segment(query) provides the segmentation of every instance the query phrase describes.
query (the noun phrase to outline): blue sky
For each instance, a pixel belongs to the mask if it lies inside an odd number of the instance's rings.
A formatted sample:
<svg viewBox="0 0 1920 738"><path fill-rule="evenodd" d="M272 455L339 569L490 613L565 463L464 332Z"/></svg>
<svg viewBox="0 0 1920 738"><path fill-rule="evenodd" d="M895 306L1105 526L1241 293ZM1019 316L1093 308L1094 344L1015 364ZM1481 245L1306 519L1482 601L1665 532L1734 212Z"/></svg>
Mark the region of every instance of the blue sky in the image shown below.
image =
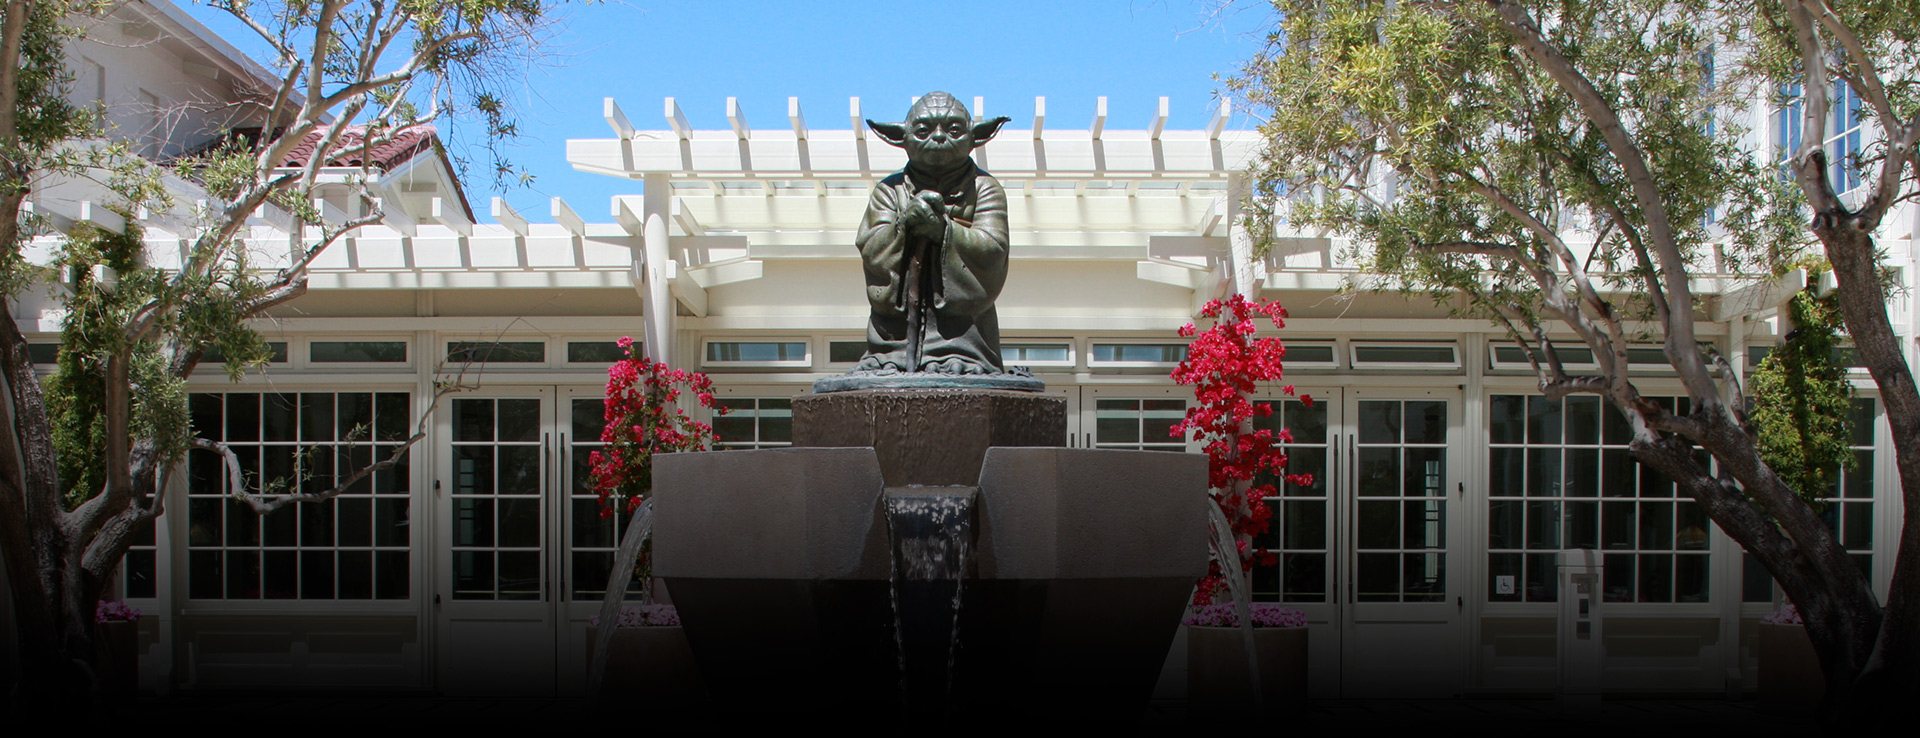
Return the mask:
<svg viewBox="0 0 1920 738"><path fill-rule="evenodd" d="M575 172L564 161L566 139L612 137L601 115L602 98L615 97L637 129L664 129L662 98L673 96L697 129L726 129L725 98L737 96L751 126L785 127L787 97L798 96L810 126L817 129L846 128L847 97L859 96L868 118L900 119L913 96L941 88L967 101L984 95L987 114L1011 116L1013 127L1030 127L1035 96L1047 97L1047 128L1085 128L1090 122L1098 95L1109 97L1109 129L1145 128L1161 95L1170 97L1171 128L1201 128L1208 122L1218 86L1211 75L1229 73L1259 49L1270 13L1261 3L1243 0L1218 13L1215 0L976 0L946 6L903 2L771 2L740 0L616 0L591 5L565 4L555 8L555 34L515 100L524 137L508 151L512 162L536 175L532 187L493 192L484 166L477 167L466 185L478 217L486 222L488 197L500 194L531 220L547 221L547 198L560 195L590 220L605 220L610 195L640 193L640 183ZM180 3L205 24L244 50L254 48L248 31L218 12L190 0ZM1249 127L1251 122L1236 116L1229 128ZM455 134L453 145L475 139Z"/></svg>

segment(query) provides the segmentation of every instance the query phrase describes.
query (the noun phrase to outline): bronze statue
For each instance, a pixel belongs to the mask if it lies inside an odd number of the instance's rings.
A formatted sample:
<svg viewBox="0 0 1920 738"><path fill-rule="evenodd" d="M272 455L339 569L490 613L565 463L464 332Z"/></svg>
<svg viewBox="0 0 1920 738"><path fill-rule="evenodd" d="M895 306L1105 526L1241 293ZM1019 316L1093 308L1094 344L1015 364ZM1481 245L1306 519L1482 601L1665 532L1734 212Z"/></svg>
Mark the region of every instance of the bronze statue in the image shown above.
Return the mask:
<svg viewBox="0 0 1920 738"><path fill-rule="evenodd" d="M871 310L867 352L852 374L933 373L951 375L996 375L1006 373L1000 354L995 302L1007 277L1009 235L1006 194L998 181L974 164L970 152L990 140L1010 118L1001 117L975 124L961 102L943 91L921 96L903 124L866 122L886 142L906 149L908 166L881 181L873 191L855 240L862 256Z"/></svg>

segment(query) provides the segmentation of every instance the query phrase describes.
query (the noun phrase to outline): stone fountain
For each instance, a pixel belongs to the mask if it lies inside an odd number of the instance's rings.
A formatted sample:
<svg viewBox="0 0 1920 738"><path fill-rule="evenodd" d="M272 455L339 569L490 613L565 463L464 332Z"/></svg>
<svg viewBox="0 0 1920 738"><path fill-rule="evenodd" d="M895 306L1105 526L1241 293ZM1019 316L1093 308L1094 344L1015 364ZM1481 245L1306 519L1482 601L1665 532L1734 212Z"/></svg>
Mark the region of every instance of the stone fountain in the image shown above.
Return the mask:
<svg viewBox="0 0 1920 738"><path fill-rule="evenodd" d="M852 373L822 380L795 401L792 448L662 455L654 461L654 566L681 612L685 633L717 704L749 711L890 710L955 717L1039 710L1083 715L1122 715L1140 709L1150 695L1195 581L1207 571L1208 538L1207 461L1198 455L1066 448L1065 400L1044 394L1042 382L1002 364L994 302L1006 277L1008 234L1004 191L969 156L1009 119L974 122L958 99L938 92L919 98L904 124L867 123L883 140L906 149L909 165L876 186L857 235L871 306L867 353Z"/></svg>

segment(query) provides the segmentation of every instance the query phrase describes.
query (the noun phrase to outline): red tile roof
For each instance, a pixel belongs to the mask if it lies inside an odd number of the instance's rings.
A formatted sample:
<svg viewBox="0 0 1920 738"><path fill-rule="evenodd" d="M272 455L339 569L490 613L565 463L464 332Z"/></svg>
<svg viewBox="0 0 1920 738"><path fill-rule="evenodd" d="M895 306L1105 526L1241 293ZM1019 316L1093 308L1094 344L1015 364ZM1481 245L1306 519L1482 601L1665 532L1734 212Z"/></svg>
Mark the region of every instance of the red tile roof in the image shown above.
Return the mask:
<svg viewBox="0 0 1920 738"><path fill-rule="evenodd" d="M373 168L390 170L435 146L437 131L432 125L423 124L397 129L387 142L375 147L371 152L359 152L365 136L366 125L353 125L342 132L334 147L334 151L348 151L353 153L327 161L325 166L358 167L365 163ZM318 147L331 132L329 126L316 129L304 138L289 154L280 166L299 167L306 165Z"/></svg>

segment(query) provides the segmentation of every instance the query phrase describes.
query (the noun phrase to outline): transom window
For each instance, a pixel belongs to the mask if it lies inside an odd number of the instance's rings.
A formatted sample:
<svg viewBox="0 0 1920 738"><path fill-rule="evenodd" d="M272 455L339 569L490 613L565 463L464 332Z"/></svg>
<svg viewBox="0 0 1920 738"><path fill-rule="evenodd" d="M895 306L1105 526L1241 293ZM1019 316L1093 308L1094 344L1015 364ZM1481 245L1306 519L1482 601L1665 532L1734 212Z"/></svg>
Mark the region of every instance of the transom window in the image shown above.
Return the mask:
<svg viewBox="0 0 1920 738"><path fill-rule="evenodd" d="M1707 552L1711 525L1704 511L1693 500L1677 496L1674 482L1634 459L1627 447L1632 435L1625 418L1594 396L1573 396L1557 401L1538 396L1493 395L1489 403L1488 600L1496 602L1556 602L1555 552L1570 548L1596 548L1604 552L1603 597L1607 602L1707 602L1710 566ZM1687 398L1650 398L1672 412L1688 413ZM1701 451L1701 464L1711 463Z"/></svg>
<svg viewBox="0 0 1920 738"><path fill-rule="evenodd" d="M724 366L730 365L782 367L803 367L810 366L811 359L806 341L708 341L705 347L705 364Z"/></svg>
<svg viewBox="0 0 1920 738"><path fill-rule="evenodd" d="M197 450L190 453L188 468L188 589L193 599L407 599L410 595L410 471L405 456L395 469L374 473L331 501L291 504L263 517L230 496L225 465L217 453ZM336 474L360 469L387 455L411 434L414 417L409 393L328 392L296 393L194 393L189 400L193 426L198 436L225 443L236 452L246 487L257 490L264 484L294 484L312 492L332 487Z"/></svg>

